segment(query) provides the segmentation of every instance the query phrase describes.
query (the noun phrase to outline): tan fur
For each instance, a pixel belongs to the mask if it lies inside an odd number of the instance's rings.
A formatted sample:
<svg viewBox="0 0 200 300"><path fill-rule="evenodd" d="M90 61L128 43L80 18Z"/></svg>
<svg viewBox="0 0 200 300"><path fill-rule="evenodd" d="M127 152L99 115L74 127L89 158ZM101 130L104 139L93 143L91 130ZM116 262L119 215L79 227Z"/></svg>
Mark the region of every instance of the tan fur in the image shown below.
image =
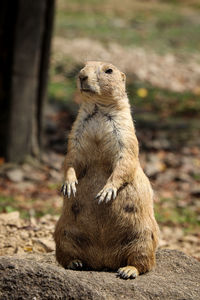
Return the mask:
<svg viewBox="0 0 200 300"><path fill-rule="evenodd" d="M58 262L66 268L71 266L74 261L82 262L84 266L97 270L107 269L116 270L121 267L118 274L123 278L131 278L131 269L135 272L133 277L151 270L155 263L155 252L158 242L158 227L154 217L153 206L153 193L148 179L141 168L138 157L138 144L130 111L130 107L125 88L125 75L112 65L100 62L88 62L79 74L78 87L82 95L82 103L76 120L69 135L68 148L64 166L65 192L72 195L68 199L65 195L62 213L55 230L56 254ZM71 193L77 189L75 196Z"/></svg>

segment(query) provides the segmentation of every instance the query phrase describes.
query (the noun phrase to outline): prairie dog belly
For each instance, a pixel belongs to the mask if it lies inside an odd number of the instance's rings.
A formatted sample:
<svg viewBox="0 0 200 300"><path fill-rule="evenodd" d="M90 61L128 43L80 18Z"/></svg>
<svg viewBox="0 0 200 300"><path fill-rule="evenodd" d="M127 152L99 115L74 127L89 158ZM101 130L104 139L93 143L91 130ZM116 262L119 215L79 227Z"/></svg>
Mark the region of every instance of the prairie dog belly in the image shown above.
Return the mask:
<svg viewBox="0 0 200 300"><path fill-rule="evenodd" d="M73 226L82 226L85 222L89 231L88 224L89 218L92 223L93 221L97 224L93 228L96 233L97 227L98 222L97 217L101 211L102 206L100 206L95 198L97 194L102 188L104 186L109 175L100 165L94 163L94 165L86 169L82 175L82 178L79 178L78 181L76 196L69 199L64 199L64 209L68 215L67 221L68 223L72 222ZM80 207L77 213L75 208L76 206Z"/></svg>
<svg viewBox="0 0 200 300"><path fill-rule="evenodd" d="M78 250L78 257L81 257L85 264L97 270L100 270L106 267L112 269L117 269L123 262L117 258L119 250L122 255L123 248L127 242L127 237L132 238L132 229L133 223L127 219L127 222L124 226L122 231L120 219L124 220L124 217L118 213L120 207L116 210L114 202L98 204L98 200L94 198L99 191L104 186L108 176L99 166L93 166L88 171L83 178L79 179L76 196L71 199L65 199L64 210L63 208L64 231L69 232L72 239L72 245L74 240L76 245L77 236L81 241L81 245Z"/></svg>
<svg viewBox="0 0 200 300"><path fill-rule="evenodd" d="M111 233L116 237L116 231L114 230L120 231L122 227L132 231L135 223L134 219L136 211L139 210L138 196L133 183L128 184L121 188L115 200L108 203L104 203L98 204L98 202L95 198L97 194L105 184L109 176L109 172L105 172L105 168L102 168L102 165L94 164L85 173L84 177L80 178L77 188L76 196L69 199L64 199L64 204L63 215L65 215L66 221L65 223L67 227L71 226L82 232L86 232L90 236L94 236L100 246L103 242L106 246L107 240L110 246L110 240L112 240Z"/></svg>

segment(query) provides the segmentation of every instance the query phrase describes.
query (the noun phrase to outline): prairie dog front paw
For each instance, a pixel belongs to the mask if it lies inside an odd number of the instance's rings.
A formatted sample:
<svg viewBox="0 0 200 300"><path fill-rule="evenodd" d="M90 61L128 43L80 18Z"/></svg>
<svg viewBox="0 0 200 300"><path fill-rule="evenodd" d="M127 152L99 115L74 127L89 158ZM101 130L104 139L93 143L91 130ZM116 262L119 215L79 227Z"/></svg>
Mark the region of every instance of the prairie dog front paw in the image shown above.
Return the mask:
<svg viewBox="0 0 200 300"><path fill-rule="evenodd" d="M96 199L98 199L98 204L99 204L104 201L107 203L108 202L111 200L116 198L117 194L117 188L113 187L115 186L109 185L105 185L103 189L97 194Z"/></svg>
<svg viewBox="0 0 200 300"><path fill-rule="evenodd" d="M75 171L73 167L69 167L71 168L68 168L65 174L64 181L64 183L61 189L61 191L65 197L67 195L68 198L70 198L72 192L75 197L76 191L76 184L78 184L78 180L77 180Z"/></svg>
<svg viewBox="0 0 200 300"><path fill-rule="evenodd" d="M68 198L70 198L72 192L74 197L76 193L76 184L78 184L78 180L74 180L76 181L70 182L66 181L63 185L61 189L61 191L65 197L67 195Z"/></svg>

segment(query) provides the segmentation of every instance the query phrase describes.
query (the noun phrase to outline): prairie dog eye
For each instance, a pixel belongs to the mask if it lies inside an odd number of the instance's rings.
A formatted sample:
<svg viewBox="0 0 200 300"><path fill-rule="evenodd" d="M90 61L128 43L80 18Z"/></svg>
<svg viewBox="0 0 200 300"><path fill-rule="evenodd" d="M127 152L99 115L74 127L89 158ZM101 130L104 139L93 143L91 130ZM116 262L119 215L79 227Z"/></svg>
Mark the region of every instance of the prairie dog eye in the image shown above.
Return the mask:
<svg viewBox="0 0 200 300"><path fill-rule="evenodd" d="M110 74L114 71L113 70L109 68L109 69L106 70L105 73Z"/></svg>

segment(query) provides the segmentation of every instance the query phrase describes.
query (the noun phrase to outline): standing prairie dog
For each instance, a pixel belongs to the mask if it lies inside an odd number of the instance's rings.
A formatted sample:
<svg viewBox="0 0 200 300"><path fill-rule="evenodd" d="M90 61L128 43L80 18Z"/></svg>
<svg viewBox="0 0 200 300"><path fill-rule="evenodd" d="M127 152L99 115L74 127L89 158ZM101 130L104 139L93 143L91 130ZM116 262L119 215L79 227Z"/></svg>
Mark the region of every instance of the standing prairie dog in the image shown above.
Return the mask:
<svg viewBox="0 0 200 300"><path fill-rule="evenodd" d="M125 75L114 66L108 63L89 61L80 72L78 78L78 88L82 96L82 101L77 118L73 125L68 142L68 149L64 164L64 183L63 188L64 200L62 214L56 226L54 236L56 244L56 257L59 263L66 268L79 269L90 268L96 270L116 270L118 276L124 279L133 278L152 269L155 264L155 253L158 242L158 227L154 217L153 204L153 194L150 183L141 168L138 156L138 144L130 111L130 107L125 88Z"/></svg>

